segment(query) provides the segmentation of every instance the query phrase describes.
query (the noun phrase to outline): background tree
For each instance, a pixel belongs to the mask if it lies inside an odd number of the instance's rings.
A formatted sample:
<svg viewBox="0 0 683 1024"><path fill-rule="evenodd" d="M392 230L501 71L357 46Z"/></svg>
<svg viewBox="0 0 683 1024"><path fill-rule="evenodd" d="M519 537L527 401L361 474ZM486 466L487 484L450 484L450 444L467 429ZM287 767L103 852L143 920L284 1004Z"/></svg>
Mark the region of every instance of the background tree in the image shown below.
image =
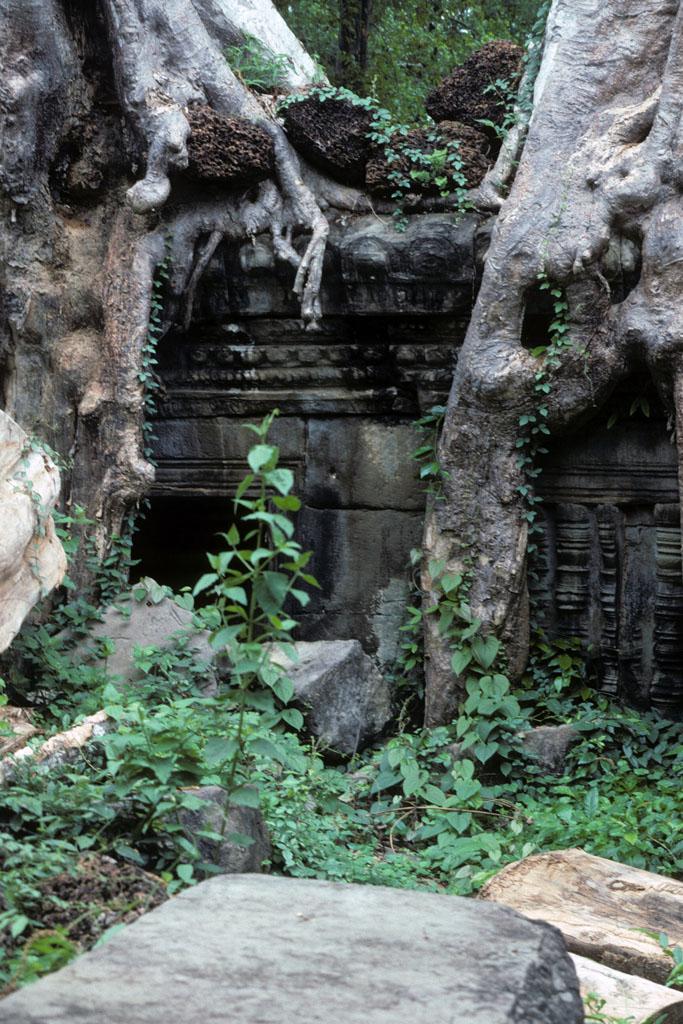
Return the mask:
<svg viewBox="0 0 683 1024"><path fill-rule="evenodd" d="M334 82L374 96L400 119L408 121L424 118L424 97L434 86L473 50L494 38L509 39L523 43L533 24L539 5L537 0L479 0L471 5L449 0L351 0L277 0L277 7L308 51L319 59ZM341 26L350 12L361 9L367 28L367 54L355 60L340 57Z"/></svg>

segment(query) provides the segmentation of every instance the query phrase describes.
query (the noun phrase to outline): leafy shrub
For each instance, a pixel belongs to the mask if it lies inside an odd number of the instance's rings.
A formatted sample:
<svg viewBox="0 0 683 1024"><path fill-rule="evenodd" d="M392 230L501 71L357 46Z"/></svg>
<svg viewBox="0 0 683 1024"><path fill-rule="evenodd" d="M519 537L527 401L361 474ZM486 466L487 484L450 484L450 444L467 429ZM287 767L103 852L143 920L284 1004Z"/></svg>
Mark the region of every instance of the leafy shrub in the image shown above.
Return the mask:
<svg viewBox="0 0 683 1024"><path fill-rule="evenodd" d="M225 51L226 59L234 73L243 81L246 86L260 93L276 92L285 86L292 67L292 60L285 54L272 53L258 38L248 34L240 44L227 47Z"/></svg>

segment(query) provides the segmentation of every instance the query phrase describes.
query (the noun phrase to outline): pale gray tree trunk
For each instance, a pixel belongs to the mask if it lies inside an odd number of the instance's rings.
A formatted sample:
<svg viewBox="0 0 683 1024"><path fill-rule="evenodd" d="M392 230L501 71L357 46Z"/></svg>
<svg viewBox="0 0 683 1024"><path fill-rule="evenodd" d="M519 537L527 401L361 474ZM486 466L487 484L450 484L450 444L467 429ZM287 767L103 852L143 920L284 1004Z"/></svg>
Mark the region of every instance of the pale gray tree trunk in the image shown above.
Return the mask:
<svg viewBox="0 0 683 1024"><path fill-rule="evenodd" d="M438 587L429 572L429 561L444 560L448 568L468 572L471 603L484 631L503 640L509 674L517 678L526 664L529 640L526 503L519 489L526 482L518 463L519 418L540 404L533 388L540 361L521 345L525 305L533 296L539 272L566 291L571 344L550 376L546 423L555 435L592 414L626 374L642 366L651 373L665 407L681 416L683 218L681 214L681 109L683 102L683 12L674 0L554 0L548 21L543 61L536 84L534 111L512 188L495 198L495 179L509 180L512 162L506 150L503 166L489 175L482 194L486 204L501 207L487 256L482 283L453 384L439 454L446 474L444 499L433 504L426 526L424 583L428 604L439 601ZM435 616L427 616L427 724L449 721L461 700L463 681L451 672L449 642L437 632ZM640 281L622 302L612 302L606 264L621 250L643 249Z"/></svg>

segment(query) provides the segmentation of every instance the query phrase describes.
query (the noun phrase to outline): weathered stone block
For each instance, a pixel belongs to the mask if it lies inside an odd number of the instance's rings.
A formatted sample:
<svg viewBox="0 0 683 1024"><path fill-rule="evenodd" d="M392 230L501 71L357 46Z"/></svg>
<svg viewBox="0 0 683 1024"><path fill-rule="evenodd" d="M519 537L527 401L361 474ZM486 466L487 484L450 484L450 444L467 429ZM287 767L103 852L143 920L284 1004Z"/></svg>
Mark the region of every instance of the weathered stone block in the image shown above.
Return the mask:
<svg viewBox="0 0 683 1024"><path fill-rule="evenodd" d="M272 656L275 663L281 665L293 684L296 698L305 711L307 725L311 733L329 747L343 754L350 755L361 749L381 732L390 720L392 711L390 686L356 639L339 641L300 642L296 644L297 660L293 660L275 648Z"/></svg>
<svg viewBox="0 0 683 1024"><path fill-rule="evenodd" d="M540 765L552 773L561 774L568 753L574 745L580 741L581 735L576 728L570 725L542 726L534 728L523 736L523 747Z"/></svg>
<svg viewBox="0 0 683 1024"><path fill-rule="evenodd" d="M412 423L386 423L369 418L311 419L308 432L308 455L304 488L307 502L313 505L333 508L358 507L372 509L392 509L402 511L422 511L425 501L423 491L418 480L417 467L411 455L419 443L419 436Z"/></svg>
<svg viewBox="0 0 683 1024"><path fill-rule="evenodd" d="M18 992L0 1003L0 1020L9 1024L145 1024L224 1024L329 1024L538 1024L580 1024L584 1018L576 973L558 930L498 906L452 896L328 882L253 875L219 877L206 881L162 905L65 969Z"/></svg>
<svg viewBox="0 0 683 1024"><path fill-rule="evenodd" d="M168 595L157 601L151 595L156 584L146 579L137 584L132 591L104 610L101 621L94 624L87 640L78 645L72 654L73 661L89 660L99 665L121 685L132 685L144 678L144 673L136 667L134 657L136 647L154 647L166 650L179 640L184 642L187 637L187 649L205 670L202 691L207 697L217 692L216 653L209 643L209 633L194 626L192 613L180 607ZM114 651L104 659L98 656L100 644L105 638L114 642ZM137 600L134 595L144 589L149 594L144 600Z"/></svg>
<svg viewBox="0 0 683 1024"><path fill-rule="evenodd" d="M222 873L229 874L257 872L261 871L263 862L271 856L271 847L266 827L260 812L257 808L233 806L226 810L227 797L225 791L217 786L195 787L187 791L206 802L195 810L183 809L180 813L180 820L188 839L196 845L204 862L218 867ZM246 846L235 842L231 837L235 833L250 838L253 842ZM217 833L221 838L216 840L199 834L203 831Z"/></svg>
<svg viewBox="0 0 683 1024"><path fill-rule="evenodd" d="M314 592L305 613L299 614L304 638L313 638L312 630L322 619L323 632L317 631L315 638L358 638L367 652L373 654L381 649L391 653L396 623L408 579L410 550L420 546L422 533L422 515L417 512L403 512L391 510L319 509L305 507L299 515L298 530L304 547L315 552L310 567L321 584L321 590Z"/></svg>

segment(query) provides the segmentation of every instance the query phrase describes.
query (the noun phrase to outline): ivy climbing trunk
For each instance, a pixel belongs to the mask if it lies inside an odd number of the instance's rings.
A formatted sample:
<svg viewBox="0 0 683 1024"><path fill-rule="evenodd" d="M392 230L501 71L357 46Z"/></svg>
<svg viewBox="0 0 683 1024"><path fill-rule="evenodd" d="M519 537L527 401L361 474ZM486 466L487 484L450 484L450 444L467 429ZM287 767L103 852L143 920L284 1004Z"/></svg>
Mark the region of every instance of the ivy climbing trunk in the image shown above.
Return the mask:
<svg viewBox="0 0 683 1024"><path fill-rule="evenodd" d="M683 336L683 219L681 215L681 113L683 101L683 11L676 0L647 5L640 0L554 0L549 14L542 63L535 87L534 110L513 184L507 193L510 156L486 178L480 201L499 211L486 260L482 283L452 387L438 455L446 475L443 498L433 504L426 524L424 582L428 607L440 601L436 565L468 574L472 607L485 632L502 640L509 674L518 678L525 665L529 641L527 574L528 525L534 514L525 490L524 452L530 416L556 436L592 416L626 374L641 369L650 373L666 408L681 423ZM448 637L439 633L436 615L426 617L427 724L449 721L462 698L464 680L451 670ZM536 297L540 277L567 299L567 345L556 361L530 351L552 339L539 336L528 349L522 344L525 309ZM624 259L640 268L640 278L626 297L614 295L610 284ZM548 387L538 390L540 376Z"/></svg>

